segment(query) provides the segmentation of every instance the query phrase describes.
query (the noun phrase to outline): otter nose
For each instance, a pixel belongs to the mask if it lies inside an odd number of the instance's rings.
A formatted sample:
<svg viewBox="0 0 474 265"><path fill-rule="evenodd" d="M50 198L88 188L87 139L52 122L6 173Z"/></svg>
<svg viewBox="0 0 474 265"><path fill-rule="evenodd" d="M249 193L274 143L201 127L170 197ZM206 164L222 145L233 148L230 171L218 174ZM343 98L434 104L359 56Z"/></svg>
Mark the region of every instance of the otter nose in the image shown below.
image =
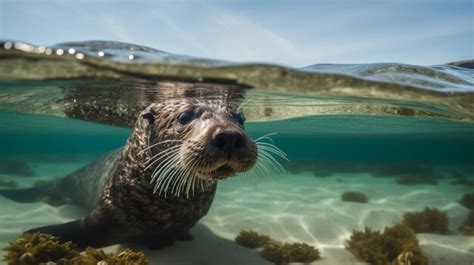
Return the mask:
<svg viewBox="0 0 474 265"><path fill-rule="evenodd" d="M215 146L226 153L229 153L234 152L240 149L244 146L244 140L242 135L243 134L236 130L224 129L226 130L221 130L215 137L213 141Z"/></svg>

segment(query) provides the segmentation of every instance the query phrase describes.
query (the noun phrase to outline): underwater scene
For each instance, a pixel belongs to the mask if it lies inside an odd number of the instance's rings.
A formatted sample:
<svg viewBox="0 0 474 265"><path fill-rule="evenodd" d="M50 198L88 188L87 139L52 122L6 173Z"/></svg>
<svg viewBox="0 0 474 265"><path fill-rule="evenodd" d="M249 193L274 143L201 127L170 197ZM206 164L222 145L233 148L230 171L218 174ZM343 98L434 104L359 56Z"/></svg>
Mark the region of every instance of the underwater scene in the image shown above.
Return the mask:
<svg viewBox="0 0 474 265"><path fill-rule="evenodd" d="M401 264L474 265L474 70L456 65L420 66L390 63L368 64L318 64L302 68L295 68L266 64L239 64L172 54L151 48L118 42L75 42L46 47L11 41L1 41L0 47L0 249L3 264L236 264L369 264L382 265ZM205 133L221 115L230 115L232 124L244 124L245 131L230 145L230 136L216 143L237 148L242 141L257 148L238 161L229 162L212 171L212 179L199 178L196 167L182 171L173 169L182 165L178 157L149 163L161 153L182 147L182 139L166 140L161 143L181 142L145 160L145 170L152 169L146 189L155 189L153 196L162 197L173 215L183 215L177 221L188 218L179 207L200 196L191 206L210 198L210 210L199 210L199 218L189 225L191 237L175 239L176 230L170 229L174 242L153 248L136 240L126 240L129 226L151 235L162 228L146 224L156 206L137 203L134 199L143 195L130 179L127 188L106 181L108 172L115 172L118 183L127 177L127 167L142 166L140 158L146 150L153 150L152 139L146 138L146 149L135 150L134 136L147 134L138 126L152 115L160 117L149 121L150 134L173 134L176 121L169 116L177 115L180 126L196 124L204 115L191 122L187 112L175 113L175 105L179 105L190 102L211 115L196 132ZM124 231L111 224L118 220L99 219L97 229L85 230L91 221L87 218L76 227L50 225L75 224L101 204L110 211L122 211L120 218L131 220ZM132 208L107 208L108 200L118 200ZM252 166L234 170L234 164L243 164L254 155ZM203 195L206 188L217 183L215 195ZM153 104L164 104L164 117L152 108ZM64 182L65 176L81 176L81 181ZM112 198L102 195L110 189L119 189ZM215 106L235 106L233 110L213 110ZM41 234L23 234L39 227ZM142 215L144 208L151 213Z"/></svg>

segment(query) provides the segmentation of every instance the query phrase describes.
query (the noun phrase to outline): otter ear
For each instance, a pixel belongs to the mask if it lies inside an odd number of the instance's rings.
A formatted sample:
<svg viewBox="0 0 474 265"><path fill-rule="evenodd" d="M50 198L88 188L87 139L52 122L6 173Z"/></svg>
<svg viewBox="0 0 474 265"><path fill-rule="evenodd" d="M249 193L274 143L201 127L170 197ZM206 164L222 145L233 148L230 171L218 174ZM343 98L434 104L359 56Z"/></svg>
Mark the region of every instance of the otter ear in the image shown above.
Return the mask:
<svg viewBox="0 0 474 265"><path fill-rule="evenodd" d="M153 124L155 120L155 118L157 114L155 110L150 106L151 107L147 107L142 113L142 117L148 120L149 122L149 124Z"/></svg>

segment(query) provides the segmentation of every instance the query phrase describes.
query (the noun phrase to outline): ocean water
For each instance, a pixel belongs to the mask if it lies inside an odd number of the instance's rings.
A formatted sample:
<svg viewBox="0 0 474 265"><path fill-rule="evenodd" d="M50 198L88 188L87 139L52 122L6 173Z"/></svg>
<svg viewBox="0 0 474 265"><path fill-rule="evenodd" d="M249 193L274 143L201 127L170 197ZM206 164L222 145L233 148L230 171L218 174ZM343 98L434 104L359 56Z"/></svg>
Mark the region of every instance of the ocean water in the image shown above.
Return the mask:
<svg viewBox="0 0 474 265"><path fill-rule="evenodd" d="M426 207L435 208L447 214L449 222L447 233L417 233L421 247L431 264L474 264L474 235L463 235L459 228L474 209L474 205L462 202L463 194L474 194L474 70L451 65L421 66L390 63L347 65L318 64L298 69L266 64L240 64L176 55L141 46L114 42L93 42L67 43L49 47L41 47L18 42L4 41L0 43L0 185L2 189L19 189L33 186L39 181L56 179L83 167L100 156L124 145L138 113L151 103L169 99L192 98L226 100L241 103L247 120L245 129L253 139L270 134L274 144L286 152L288 160L278 160L287 171L263 180L255 173L256 184L239 180L239 176L220 182L215 200L210 211L192 231L194 241L180 242L169 248L155 251L140 247L154 264L271 264L259 256L258 250L242 248L232 241L241 230L252 229L275 239L290 242L304 242L320 249L322 258L313 264L364 264L343 247L353 229L360 230L367 226L377 230L402 222L405 213L422 211ZM0 196L0 247L4 247L27 229L74 220L87 213L76 205L51 206L43 201L20 203ZM363 192L368 198L368 203L341 201L341 195L347 191Z"/></svg>

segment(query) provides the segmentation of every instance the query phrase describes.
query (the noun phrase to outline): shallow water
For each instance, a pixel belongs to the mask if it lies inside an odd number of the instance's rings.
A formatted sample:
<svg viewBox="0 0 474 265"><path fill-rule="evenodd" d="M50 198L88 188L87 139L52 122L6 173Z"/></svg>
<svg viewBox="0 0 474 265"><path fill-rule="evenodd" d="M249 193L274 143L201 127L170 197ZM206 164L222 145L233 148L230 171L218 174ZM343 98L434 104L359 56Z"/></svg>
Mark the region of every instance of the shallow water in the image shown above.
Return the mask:
<svg viewBox="0 0 474 265"><path fill-rule="evenodd" d="M99 156L124 145L137 114L150 103L170 99L189 97L245 102L243 109L247 118L246 131L255 139L271 132L275 144L287 153L289 161L280 161L287 172L255 185L240 181L238 177L221 182L211 212L194 228L195 241L181 242L170 248L158 251L145 250L146 254L157 264L267 264L256 251L238 247L231 241L241 229L253 229L279 240L305 242L319 248L323 258L314 264L355 264L356 258L343 247L353 229L368 227L379 229L400 222L406 212L422 211L426 207L434 207L448 214L449 224L447 234L422 233L418 238L431 264L472 264L474 260L474 237L463 235L458 229L474 206L458 203L463 194L474 192L474 70L444 65L427 67L396 64L342 65L315 65L300 69L258 64L245 65L180 56L142 47L116 43L93 42L64 44L48 48L5 41L1 43L0 56L0 183L7 188L29 187L39 180L51 180L68 174L92 161ZM53 207L43 202L27 203L14 202L0 196L0 247L14 240L26 229L80 218L85 212L75 205ZM345 202L340 199L343 191L358 191L368 195L368 203ZM212 247L220 249L218 256Z"/></svg>

